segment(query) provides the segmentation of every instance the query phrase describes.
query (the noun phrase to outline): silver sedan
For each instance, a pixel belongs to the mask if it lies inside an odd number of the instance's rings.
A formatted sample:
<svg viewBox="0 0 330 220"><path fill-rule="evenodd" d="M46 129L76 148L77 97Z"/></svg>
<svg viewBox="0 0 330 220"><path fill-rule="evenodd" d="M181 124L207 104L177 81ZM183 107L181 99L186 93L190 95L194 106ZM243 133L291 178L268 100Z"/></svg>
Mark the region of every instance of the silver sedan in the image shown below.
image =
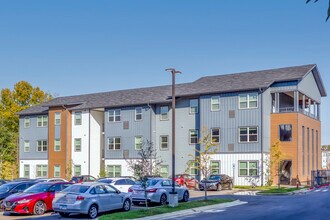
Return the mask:
<svg viewBox="0 0 330 220"><path fill-rule="evenodd" d="M133 205L137 205L141 202L145 202L145 192L147 197L147 202L154 203L158 203L162 205L166 205L169 201L169 194L172 190L172 180L163 178L155 178L147 180L147 186L146 191L144 190L142 186L138 184L133 186L128 190L131 194ZM179 186L175 181L175 190L178 194L178 200L180 201L187 202L189 199L189 192L186 187L182 186Z"/></svg>
<svg viewBox="0 0 330 220"><path fill-rule="evenodd" d="M104 183L92 182L87 182L85 183L80 183L72 185L56 195L53 201L53 210L58 213L63 217L68 217L71 213L75 213L86 214L91 218L97 218L98 213L112 210L121 209L125 211L129 211L131 207L131 199L130 194L121 192L115 188L111 186Z"/></svg>

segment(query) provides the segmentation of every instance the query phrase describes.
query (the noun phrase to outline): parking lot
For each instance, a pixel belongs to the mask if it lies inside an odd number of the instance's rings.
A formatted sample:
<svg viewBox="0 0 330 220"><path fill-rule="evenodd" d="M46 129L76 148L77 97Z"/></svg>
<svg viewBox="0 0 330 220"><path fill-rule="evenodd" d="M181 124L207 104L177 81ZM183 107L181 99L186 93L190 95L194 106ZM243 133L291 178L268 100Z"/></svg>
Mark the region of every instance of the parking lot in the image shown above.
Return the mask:
<svg viewBox="0 0 330 220"><path fill-rule="evenodd" d="M61 218L58 214L51 212L49 212L41 216L29 215L8 215L8 213L6 213L0 212L0 219L7 220L22 219L27 220L31 219L46 220L61 219ZM241 191L241 190L234 189L232 190L210 191L206 191L209 196L220 195L229 195ZM194 199L205 196L204 195L204 191L191 190L189 191L190 195L190 199ZM64 218L69 220L72 219L74 220L79 219L88 219L88 217L83 215L73 215L69 217L71 218ZM133 205L131 210L141 209L144 208L144 205L136 206Z"/></svg>

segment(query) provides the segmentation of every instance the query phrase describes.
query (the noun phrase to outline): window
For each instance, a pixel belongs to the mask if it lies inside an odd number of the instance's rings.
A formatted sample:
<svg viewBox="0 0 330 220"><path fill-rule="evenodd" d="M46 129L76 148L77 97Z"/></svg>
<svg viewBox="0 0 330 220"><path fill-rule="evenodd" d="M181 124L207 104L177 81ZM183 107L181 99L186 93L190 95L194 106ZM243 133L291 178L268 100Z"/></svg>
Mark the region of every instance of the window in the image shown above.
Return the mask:
<svg viewBox="0 0 330 220"><path fill-rule="evenodd" d="M30 142L28 141L24 141L24 152L30 152Z"/></svg>
<svg viewBox="0 0 330 220"><path fill-rule="evenodd" d="M121 110L117 109L118 110L109 110L109 122L117 122L121 121Z"/></svg>
<svg viewBox="0 0 330 220"><path fill-rule="evenodd" d="M212 174L220 174L220 161L211 161L210 165L211 173Z"/></svg>
<svg viewBox="0 0 330 220"><path fill-rule="evenodd" d="M108 177L120 177L121 175L121 166L119 165L107 165Z"/></svg>
<svg viewBox="0 0 330 220"><path fill-rule="evenodd" d="M54 177L60 177L60 172L61 166L59 165L55 165L54 168Z"/></svg>
<svg viewBox="0 0 330 220"><path fill-rule="evenodd" d="M198 142L198 130L190 130L189 133L189 144L197 144Z"/></svg>
<svg viewBox="0 0 330 220"><path fill-rule="evenodd" d="M80 176L81 174L81 165L74 165L74 176Z"/></svg>
<svg viewBox="0 0 330 220"><path fill-rule="evenodd" d="M141 150L142 148L142 137L140 136L136 136L135 139L135 150ZM120 150L120 147L119 148Z"/></svg>
<svg viewBox="0 0 330 220"><path fill-rule="evenodd" d="M37 119L37 127L46 127L48 124L48 116L38 116Z"/></svg>
<svg viewBox="0 0 330 220"><path fill-rule="evenodd" d="M258 140L258 128L256 127L241 127L243 128L239 128L239 142L257 142Z"/></svg>
<svg viewBox="0 0 330 220"><path fill-rule="evenodd" d="M47 140L38 140L37 143L37 152L46 152L48 149L48 144Z"/></svg>
<svg viewBox="0 0 330 220"><path fill-rule="evenodd" d="M168 117L169 107L167 106L161 106L160 108L160 112L161 116L160 114L160 120L168 120L169 118Z"/></svg>
<svg viewBox="0 0 330 220"><path fill-rule="evenodd" d="M218 144L220 141L220 129L218 128L212 128L211 131L211 137L212 143Z"/></svg>
<svg viewBox="0 0 330 220"><path fill-rule="evenodd" d="M161 165L160 170L160 176L164 178L168 178L169 176L169 166L167 165Z"/></svg>
<svg viewBox="0 0 330 220"><path fill-rule="evenodd" d="M189 174L194 176L198 174L197 163L194 161L190 161L189 164Z"/></svg>
<svg viewBox="0 0 330 220"><path fill-rule="evenodd" d="M142 120L142 107L139 107L135 109L135 120L138 121Z"/></svg>
<svg viewBox="0 0 330 220"><path fill-rule="evenodd" d="M247 94L240 94L239 97L239 107L240 109L257 108L258 106L258 94L256 93L249 93Z"/></svg>
<svg viewBox="0 0 330 220"><path fill-rule="evenodd" d="M168 140L169 142L168 138L170 137L166 136L160 136L160 149L163 150L168 150L168 146L169 147L168 145Z"/></svg>
<svg viewBox="0 0 330 220"><path fill-rule="evenodd" d="M80 112L75 112L75 125L81 125L82 123L82 112L78 111Z"/></svg>
<svg viewBox="0 0 330 220"><path fill-rule="evenodd" d="M54 151L60 151L61 149L60 143L60 139L55 139L54 142Z"/></svg>
<svg viewBox="0 0 330 220"><path fill-rule="evenodd" d="M24 120L24 128L29 128L30 126L30 117L25 117Z"/></svg>
<svg viewBox="0 0 330 220"><path fill-rule="evenodd" d="M60 125L61 123L61 112L55 112L55 125Z"/></svg>
<svg viewBox="0 0 330 220"><path fill-rule="evenodd" d="M113 138L109 138L108 140L109 150L120 150L121 148L121 139L119 137L115 137Z"/></svg>
<svg viewBox="0 0 330 220"><path fill-rule="evenodd" d="M279 125L279 129L280 141L285 141L287 142L292 141L292 125L290 124L282 124L284 125Z"/></svg>
<svg viewBox="0 0 330 220"><path fill-rule="evenodd" d="M193 114L199 113L198 112L198 99L190 99L190 112L188 113Z"/></svg>
<svg viewBox="0 0 330 220"><path fill-rule="evenodd" d="M239 164L239 176L258 176L258 162L256 161L240 161Z"/></svg>
<svg viewBox="0 0 330 220"><path fill-rule="evenodd" d="M24 177L26 178L30 178L30 165L29 164L25 164L24 167Z"/></svg>
<svg viewBox="0 0 330 220"><path fill-rule="evenodd" d="M37 172L36 177L47 177L48 175L48 166L46 165L36 165L36 168Z"/></svg>
<svg viewBox="0 0 330 220"><path fill-rule="evenodd" d="M212 96L211 99L211 111L219 111L220 109L220 97L218 96Z"/></svg>
<svg viewBox="0 0 330 220"><path fill-rule="evenodd" d="M74 141L74 151L77 152L81 152L81 138L75 138Z"/></svg>

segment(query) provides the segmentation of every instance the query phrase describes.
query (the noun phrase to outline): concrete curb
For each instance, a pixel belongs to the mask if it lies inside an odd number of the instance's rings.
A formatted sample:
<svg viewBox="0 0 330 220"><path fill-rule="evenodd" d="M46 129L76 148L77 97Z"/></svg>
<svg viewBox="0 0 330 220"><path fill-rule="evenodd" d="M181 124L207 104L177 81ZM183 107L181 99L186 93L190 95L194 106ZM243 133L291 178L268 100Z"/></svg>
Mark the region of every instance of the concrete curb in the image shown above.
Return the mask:
<svg viewBox="0 0 330 220"><path fill-rule="evenodd" d="M260 192L256 193L256 195L261 196L279 196L292 195L305 193L310 190L308 189L304 188L306 189L302 189L286 193L262 193Z"/></svg>
<svg viewBox="0 0 330 220"><path fill-rule="evenodd" d="M243 202L239 200L234 200L236 201L225 203L217 204L208 206L204 206L196 208L189 209L170 213L156 215L147 217L143 217L144 220L164 220L172 218L182 217L183 216L187 216L200 213L207 210L218 209L222 209L245 204L248 202ZM143 218L139 218L137 219L141 219Z"/></svg>

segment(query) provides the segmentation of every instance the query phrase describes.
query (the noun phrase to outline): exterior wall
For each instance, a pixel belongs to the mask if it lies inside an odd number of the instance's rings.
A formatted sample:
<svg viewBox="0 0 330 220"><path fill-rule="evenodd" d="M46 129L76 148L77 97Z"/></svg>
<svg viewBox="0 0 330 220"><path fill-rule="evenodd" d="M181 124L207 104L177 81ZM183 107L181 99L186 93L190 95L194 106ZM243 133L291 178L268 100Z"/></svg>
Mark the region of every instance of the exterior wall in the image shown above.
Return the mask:
<svg viewBox="0 0 330 220"><path fill-rule="evenodd" d="M284 124L292 124L292 141L288 142L280 142L281 150L284 156L284 160L292 160L291 176L294 183L297 176L298 175L300 182L304 182L310 180L310 174L313 167L312 163L314 160L314 169L321 168L321 140L320 121L311 118L302 114L298 113L281 113L277 114L271 114L271 144L273 144L279 140L279 125ZM305 126L304 145L304 158L305 162L303 165L302 158L303 143L302 134L302 126ZM310 130L310 135L309 141L310 143L308 151L308 147L307 128L311 129ZM314 131L314 152L312 146L312 128ZM316 129L318 132L318 147L316 147ZM274 178L274 184L277 184L277 178ZM302 166L305 166L305 170L304 175ZM308 170L308 161L310 161L310 165Z"/></svg>
<svg viewBox="0 0 330 220"><path fill-rule="evenodd" d="M271 128L271 121L272 103L272 99L270 91L272 90L268 89L262 93L262 138L262 142L263 152L266 153L270 153L271 133L270 126Z"/></svg>
<svg viewBox="0 0 330 220"><path fill-rule="evenodd" d="M321 102L321 96L313 74L311 71L298 85L298 90L309 97L313 99L319 103Z"/></svg>
<svg viewBox="0 0 330 220"><path fill-rule="evenodd" d="M33 179L37 178L36 165L48 165L48 160L40 160L30 159L28 160L20 160L20 166L19 177L24 177L24 165L30 165L30 176L29 178ZM49 172L48 175L49 177Z"/></svg>
<svg viewBox="0 0 330 220"><path fill-rule="evenodd" d="M30 115L30 127L28 128L24 128L24 117L26 116L21 116L19 120L19 157L21 160L36 159L47 159L48 157L48 152L37 152L37 141L40 140L48 140L48 126L44 127L37 127L37 116L39 115ZM30 143L30 152L24 152L24 141L29 141ZM44 114L40 115L38 116L48 116Z"/></svg>
<svg viewBox="0 0 330 220"><path fill-rule="evenodd" d="M190 99L178 99L176 102L176 137L175 158L176 156L175 165L175 173L184 173L188 168L187 164L189 160L194 160L195 150L196 145L189 145L189 129L200 129L199 122L199 113L195 114L190 114ZM160 107L163 105L157 105L156 110L156 115L155 119L156 123L155 141L156 145L156 149L158 150L157 155L160 156L163 162L162 165L168 166L169 170L169 176L173 175L172 174L172 113L171 104L169 104L169 112L168 116L169 120L164 121L160 120ZM160 145L160 136L168 134L168 150L161 150Z"/></svg>
<svg viewBox="0 0 330 220"><path fill-rule="evenodd" d="M72 147L71 151L72 155L72 175L74 175L74 166L76 165L80 165L81 167L81 174L83 174L87 175L89 172L89 119L89 113L88 109L83 111L77 111L78 112L82 112L82 121L81 125L75 125L75 113L76 111L72 112L72 117L71 121L72 129L72 137L70 142L71 142ZM81 138L81 152L76 152L75 149L75 139L77 138Z"/></svg>
<svg viewBox="0 0 330 220"><path fill-rule="evenodd" d="M228 148L228 144L234 144L234 151L231 151L236 153L241 152L261 152L261 136L260 138L261 130L261 113L260 100L261 94L258 95L258 108L248 109L239 109L239 94L245 94L245 92L240 93L229 93L225 94L213 95L212 96L220 96L220 111L211 111L211 99L211 95L201 96L200 101L200 126L208 131L212 128L220 128L220 152L230 152ZM258 142L252 143L239 143L239 127L250 127L254 126L258 127ZM235 111L235 118L229 118L229 111L231 110Z"/></svg>
<svg viewBox="0 0 330 220"><path fill-rule="evenodd" d="M90 153L89 151L90 158L90 175L97 177L100 173L101 149L102 149L101 143L102 144L104 143L102 131L103 127L104 112L96 111L91 110L90 113Z"/></svg>
<svg viewBox="0 0 330 220"><path fill-rule="evenodd" d="M142 136L144 141L151 140L151 129L150 114L153 114L153 109L147 106L135 106L135 107L117 108L121 110L121 121L117 122L109 122L109 109L106 109L104 114L105 136L104 134L105 154L105 159L122 159L124 156L124 151L128 152L128 158L137 158L139 152L135 148L135 136ZM108 138L113 137L121 137L121 150L109 150L108 143ZM142 107L142 121L135 121L135 108L137 107ZM124 130L123 123L128 121L129 128Z"/></svg>
<svg viewBox="0 0 330 220"><path fill-rule="evenodd" d="M259 186L261 185L261 175L266 172L266 167L264 166L263 165L264 169L262 173L261 160L261 154L259 153L240 153L232 154L234 153L230 153L226 154L217 154L211 155L211 160L218 161L220 161L220 173L222 174L226 174L234 178L234 185L252 185L253 182ZM250 177L240 176L239 173L239 161L258 161L258 171L259 175L255 177ZM268 154L264 154L264 158L265 158L269 155Z"/></svg>
<svg viewBox="0 0 330 220"><path fill-rule="evenodd" d="M121 167L121 176L133 176L133 173L127 168L127 166L128 168L127 163L125 159L106 159L105 162L105 167L107 168L108 165L120 165Z"/></svg>

